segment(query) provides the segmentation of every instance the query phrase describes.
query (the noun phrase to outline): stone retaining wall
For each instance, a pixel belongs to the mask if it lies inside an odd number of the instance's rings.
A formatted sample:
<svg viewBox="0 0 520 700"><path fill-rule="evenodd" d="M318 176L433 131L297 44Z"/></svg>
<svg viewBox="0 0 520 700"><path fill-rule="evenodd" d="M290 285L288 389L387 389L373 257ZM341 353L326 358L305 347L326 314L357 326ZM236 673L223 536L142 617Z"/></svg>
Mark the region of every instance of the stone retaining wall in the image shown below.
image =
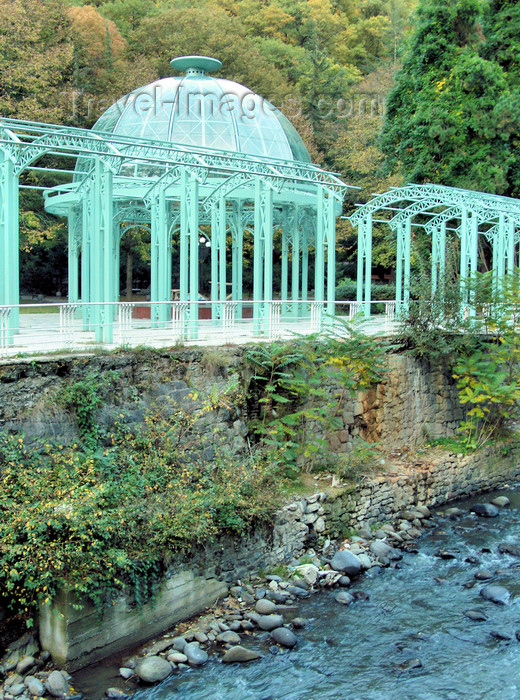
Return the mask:
<svg viewBox="0 0 520 700"><path fill-rule="evenodd" d="M248 373L243 360L244 349L239 347L205 349L195 348L160 351L122 352L104 355L82 355L13 360L0 362L0 430L23 432L28 444L39 439L66 445L79 440L73 416L62 407L58 399L61 390L69 383L87 378L98 385L104 404L96 416L99 426L110 432L122 412L128 425L142 423L148 410L157 407L167 412L174 402L188 411L198 408L198 404L187 399L192 390L202 395L220 394L233 380L247 386ZM394 354L387 357L388 369L384 380L368 391L360 392L354 397L347 396L342 409L337 430L327 436L332 452L339 453L350 451L354 436L360 435L369 442L383 442L387 448L420 443L426 438L437 438L453 435L464 413L458 402L456 386L448 373L433 369L428 363L404 355ZM241 403L211 413L207 418L212 427L227 433L227 443L235 454L248 449L248 408L245 399Z"/></svg>
<svg viewBox="0 0 520 700"><path fill-rule="evenodd" d="M64 593L50 605L41 609L40 635L43 648L50 651L56 663L75 669L164 631L179 621L202 611L227 593L229 585L250 575L297 557L320 539L339 537L363 524L383 523L394 520L403 509L419 505L438 505L475 493L501 487L520 478L520 446L511 449L510 454L502 456L496 448L486 448L476 455L460 456L444 452L415 462L391 465L385 475L367 481L357 488L339 488L296 499L276 512L274 526L261 528L239 540L224 538L187 558L177 560L169 569L154 601L136 609L132 601L122 596L100 617L88 603L79 611L72 606L77 602Z"/></svg>

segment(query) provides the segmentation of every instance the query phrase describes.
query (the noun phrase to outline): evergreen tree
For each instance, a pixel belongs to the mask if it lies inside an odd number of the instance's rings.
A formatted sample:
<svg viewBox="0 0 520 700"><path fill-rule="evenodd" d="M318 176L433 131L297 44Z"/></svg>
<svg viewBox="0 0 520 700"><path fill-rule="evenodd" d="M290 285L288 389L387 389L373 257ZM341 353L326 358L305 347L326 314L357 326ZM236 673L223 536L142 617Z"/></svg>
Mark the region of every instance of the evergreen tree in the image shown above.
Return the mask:
<svg viewBox="0 0 520 700"><path fill-rule="evenodd" d="M382 136L382 147L392 167L400 162L407 180L417 182L432 182L510 195L519 191L517 143L520 133L520 111L518 103L510 91L507 74L499 63L481 56L484 40L481 25L481 3L476 0L423 0L419 7L418 22L409 53L396 80L396 85L389 99L387 117Z"/></svg>
<svg viewBox="0 0 520 700"><path fill-rule="evenodd" d="M484 16L483 28L485 39L482 49L482 54L486 59L497 61L507 73L509 85L516 88L520 87L520 2L508 0L491 0Z"/></svg>

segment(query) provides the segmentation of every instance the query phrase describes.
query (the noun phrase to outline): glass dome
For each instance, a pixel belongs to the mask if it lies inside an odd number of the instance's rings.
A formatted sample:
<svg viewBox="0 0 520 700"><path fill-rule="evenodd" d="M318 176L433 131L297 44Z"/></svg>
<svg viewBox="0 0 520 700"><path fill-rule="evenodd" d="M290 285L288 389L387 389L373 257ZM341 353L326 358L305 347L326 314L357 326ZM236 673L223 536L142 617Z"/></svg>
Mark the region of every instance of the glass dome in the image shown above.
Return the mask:
<svg viewBox="0 0 520 700"><path fill-rule="evenodd" d="M287 118L266 100L245 87L233 81L212 77L206 74L209 70L217 70L222 64L216 59L199 56L186 56L171 60L171 64L174 69L187 72L185 76L164 78L134 91L119 100L102 115L93 127L95 131L171 142L175 144L223 150L251 156L310 163L311 159L302 139Z"/></svg>

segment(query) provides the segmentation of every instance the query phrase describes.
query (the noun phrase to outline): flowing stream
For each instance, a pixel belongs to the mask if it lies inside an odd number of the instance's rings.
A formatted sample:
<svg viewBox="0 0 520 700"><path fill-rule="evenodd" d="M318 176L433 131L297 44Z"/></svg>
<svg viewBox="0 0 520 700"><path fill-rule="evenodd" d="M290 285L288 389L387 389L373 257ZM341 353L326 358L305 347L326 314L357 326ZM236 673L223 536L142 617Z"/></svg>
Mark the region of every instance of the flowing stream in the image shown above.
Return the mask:
<svg viewBox="0 0 520 700"><path fill-rule="evenodd" d="M141 690L134 695L135 700L165 700L176 696L187 700L282 700L324 699L417 700L425 699L511 700L520 698L520 643L514 635L520 628L520 559L498 552L498 544L504 542L520 543L520 490L509 490L483 496L456 505L468 513L456 520L440 518L436 527L424 534L417 544L417 553L405 553L398 569L387 569L376 575L368 574L352 586L369 594L369 602L358 601L347 607L334 602L334 592L322 593L300 603L294 614L309 618L307 628L297 631L299 642L294 650L276 654L269 653L271 644L267 632L246 640L243 645L258 649L264 654L262 659L247 665L224 665L213 659L206 666L171 677L158 686ZM500 510L499 518L478 518L468 512L471 502L486 502L499 493L508 495L512 506ZM486 601L478 593L488 582L504 586L512 593L511 602L505 607ZM488 621L474 622L462 613L468 609L479 609L487 615ZM480 569L498 572L490 582L477 581L473 575ZM442 559L435 555L440 549L455 554L455 559ZM491 634L509 635L510 640L498 639ZM417 658L422 665L410 671L405 668L416 665ZM466 561L467 557L478 559L478 564Z"/></svg>

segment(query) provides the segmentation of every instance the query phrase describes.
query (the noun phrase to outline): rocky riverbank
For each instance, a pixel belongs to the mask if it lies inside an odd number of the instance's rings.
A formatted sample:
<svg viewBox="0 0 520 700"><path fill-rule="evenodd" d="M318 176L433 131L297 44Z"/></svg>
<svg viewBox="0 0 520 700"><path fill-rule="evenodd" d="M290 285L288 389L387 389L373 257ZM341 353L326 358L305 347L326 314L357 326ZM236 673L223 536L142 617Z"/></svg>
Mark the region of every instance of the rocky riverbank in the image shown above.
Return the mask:
<svg viewBox="0 0 520 700"><path fill-rule="evenodd" d="M362 527L354 534L337 542L325 541L320 551L308 550L305 555L272 573L252 577L249 582L237 581L227 597L205 614L179 625L165 635L146 644L136 653L126 659L119 670L120 682L104 691L107 698L125 698L141 687L161 682L173 674L179 674L215 661L240 664L253 662L263 655L250 646L256 637L269 638L268 654L285 654L298 645L299 635L308 622L299 614L299 602L326 589L335 589L334 601L339 605L357 605L367 601L370 596L362 589L364 572L381 573L385 567L398 568L404 552L418 551L417 540L424 530L435 526L437 520L426 506L418 506L402 511L394 523L372 528ZM36 697L77 699L87 697L74 689L71 676L62 670L53 669L47 652L41 651L34 636L26 634L12 644L0 662L0 673L3 679L0 689L0 700L29 700ZM488 503L473 504L470 511L483 518L495 518L509 503L508 497L501 496ZM482 598L498 605L506 604L511 596L504 586L486 584L480 591ZM505 555L520 556L520 548L510 542L499 545L499 551ZM456 520L468 512L452 506L440 514ZM472 620L487 619L480 609L467 609L464 614ZM478 568L475 579L486 583L494 574ZM457 556L448 550L441 549L436 554L439 558L448 559ZM408 660L402 670L411 670L415 667Z"/></svg>
<svg viewBox="0 0 520 700"><path fill-rule="evenodd" d="M336 604L344 606L363 604L369 597L362 589L364 573L377 574L387 567L400 568L403 552L418 552L417 540L424 531L435 526L435 520L427 506L411 504L388 522L361 526L347 536L333 541L325 537L307 537L307 547L285 565L271 567L266 575L251 576L234 582L227 596L212 607L210 611L188 622L182 622L165 635L146 645L124 660L119 671L119 682L94 694L84 693L83 697L93 700L103 695L115 698L133 694L140 688L205 665L209 661L221 661L226 664L253 662L264 654L285 654L297 645L300 632L306 625L306 621L299 613L299 602L321 591L333 589ZM0 663L0 699L46 697L77 698L82 697L70 684L72 679L66 672L55 669L50 663L48 652L40 650L34 635L27 634L10 646ZM323 518L325 494L315 494L306 500L303 516L289 505L280 512L285 517L291 515L316 519ZM492 502L473 505L472 512L483 518L494 518L509 502L503 495ZM482 597L499 605L508 601L509 592L491 584L483 588ZM520 556L520 548L511 542L500 544L505 555ZM454 518L467 514L455 506L444 511L444 515ZM447 550L439 550L436 556L445 560L457 556ZM475 578L484 582L493 574L480 569ZM467 609L467 617L474 619L481 614L478 610ZM257 639L262 639L263 653L254 648Z"/></svg>

